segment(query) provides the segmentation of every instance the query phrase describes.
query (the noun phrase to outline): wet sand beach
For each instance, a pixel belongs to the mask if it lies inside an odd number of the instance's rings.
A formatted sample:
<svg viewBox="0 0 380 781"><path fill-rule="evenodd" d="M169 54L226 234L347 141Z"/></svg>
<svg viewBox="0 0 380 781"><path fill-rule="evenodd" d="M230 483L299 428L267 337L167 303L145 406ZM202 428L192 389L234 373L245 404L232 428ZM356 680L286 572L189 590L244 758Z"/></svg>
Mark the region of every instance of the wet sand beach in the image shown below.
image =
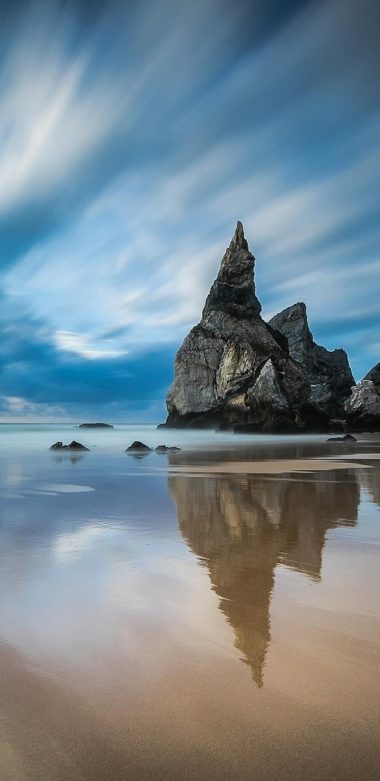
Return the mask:
<svg viewBox="0 0 380 781"><path fill-rule="evenodd" d="M16 447L1 451L0 570L0 780L163 779L376 779L379 765L380 553L380 443L374 439L346 445L307 440L248 438L244 441L195 445L176 431L176 440L184 449L176 455L133 458L115 449L103 453L101 437L89 453L74 457Z"/></svg>

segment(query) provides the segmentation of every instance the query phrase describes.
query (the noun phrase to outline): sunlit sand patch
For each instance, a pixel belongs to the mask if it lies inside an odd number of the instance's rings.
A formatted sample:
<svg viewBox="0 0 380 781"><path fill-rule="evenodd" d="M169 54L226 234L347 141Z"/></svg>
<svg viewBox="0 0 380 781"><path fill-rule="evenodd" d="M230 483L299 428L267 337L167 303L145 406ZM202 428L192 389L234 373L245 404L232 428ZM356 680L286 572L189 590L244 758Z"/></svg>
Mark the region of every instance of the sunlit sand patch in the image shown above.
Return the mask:
<svg viewBox="0 0 380 781"><path fill-rule="evenodd" d="M380 459L380 452L370 453L355 453L354 458L360 460L376 460ZM335 461L336 459L343 460L351 458L353 454L342 454L344 455L339 455L328 457Z"/></svg>
<svg viewBox="0 0 380 781"><path fill-rule="evenodd" d="M281 482L298 483L303 483L315 484L315 480L312 476L309 478L304 475L312 475L312 472L303 473L305 472L295 473L300 476L289 477L281 475ZM332 479L326 478L322 481L324 485L342 485L343 481L338 479ZM275 483L277 480L277 475L266 477L262 476L262 481ZM356 480L354 479L351 481L344 480L344 486L347 485L356 484Z"/></svg>
<svg viewBox="0 0 380 781"><path fill-rule="evenodd" d="M252 461L234 461L217 464L191 465L179 465L168 469L172 473L210 474L278 474L294 472L301 473L308 473L318 471L328 471L340 469L345 470L366 468L365 465L352 462L344 461L344 463L330 459L286 459L282 460Z"/></svg>

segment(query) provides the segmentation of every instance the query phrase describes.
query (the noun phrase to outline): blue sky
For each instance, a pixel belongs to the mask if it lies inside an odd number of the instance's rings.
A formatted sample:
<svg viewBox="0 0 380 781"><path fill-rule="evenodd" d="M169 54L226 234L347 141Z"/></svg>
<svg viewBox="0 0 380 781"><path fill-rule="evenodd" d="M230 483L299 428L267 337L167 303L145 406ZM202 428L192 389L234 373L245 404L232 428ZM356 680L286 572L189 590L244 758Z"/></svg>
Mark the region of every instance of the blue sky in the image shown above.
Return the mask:
<svg viewBox="0 0 380 781"><path fill-rule="evenodd" d="M199 320L202 305L238 219L242 220L256 263L257 290L266 318L299 299L306 302L314 338L328 347L345 347L357 380L380 359L379 315L380 311L380 125L378 36L380 8L376 0L336 0L301 2L222 0L147 0L114 2L1 2L0 137L0 419L103 418L115 420L158 421L165 416L164 396L172 377L173 356L187 331Z"/></svg>

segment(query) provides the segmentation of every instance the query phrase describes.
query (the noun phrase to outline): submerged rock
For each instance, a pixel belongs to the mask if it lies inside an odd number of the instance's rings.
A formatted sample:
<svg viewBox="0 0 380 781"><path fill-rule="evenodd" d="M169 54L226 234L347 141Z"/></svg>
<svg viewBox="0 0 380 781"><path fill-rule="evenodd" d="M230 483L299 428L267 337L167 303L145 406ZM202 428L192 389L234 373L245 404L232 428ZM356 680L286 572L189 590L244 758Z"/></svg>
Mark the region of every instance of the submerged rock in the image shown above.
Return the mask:
<svg viewBox="0 0 380 781"><path fill-rule="evenodd" d="M151 452L152 449L148 446L140 441L134 441L126 450L125 452L132 452L146 453Z"/></svg>
<svg viewBox="0 0 380 781"><path fill-rule="evenodd" d="M174 380L167 396L168 415L166 425L173 427L200 427L235 428L258 431L288 431L327 430L329 417L342 417L344 403L354 382L344 351L328 352L314 343L308 327L304 305L296 305L290 317L280 315L268 324L260 317L261 306L256 296L254 277L255 258L249 250L242 224L238 222L234 236L222 260L219 272L206 300L200 323L190 331L176 355Z"/></svg>
<svg viewBox="0 0 380 781"><path fill-rule="evenodd" d="M158 445L155 449L156 452L162 454L170 452L177 452L181 450L181 448L174 446Z"/></svg>
<svg viewBox="0 0 380 781"><path fill-rule="evenodd" d="M328 442L357 442L357 438L350 434L345 434L341 436L331 437L326 441Z"/></svg>
<svg viewBox="0 0 380 781"><path fill-rule="evenodd" d="M89 448L88 448L81 443L78 442L74 440L70 443L71 444L65 445L60 441L57 442L53 444L50 448L50 449L55 450L65 450L69 449L72 450L76 450L89 451Z"/></svg>

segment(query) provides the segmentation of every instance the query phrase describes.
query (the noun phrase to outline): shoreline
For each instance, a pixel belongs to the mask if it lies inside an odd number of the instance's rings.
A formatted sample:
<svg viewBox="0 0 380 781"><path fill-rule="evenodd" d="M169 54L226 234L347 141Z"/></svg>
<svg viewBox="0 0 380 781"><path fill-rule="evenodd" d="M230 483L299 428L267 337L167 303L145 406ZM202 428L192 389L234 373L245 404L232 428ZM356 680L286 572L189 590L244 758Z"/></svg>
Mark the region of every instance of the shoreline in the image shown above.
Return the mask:
<svg viewBox="0 0 380 781"><path fill-rule="evenodd" d="M257 475L266 474L277 474L321 472L337 470L357 469L368 468L366 464L357 464L353 462L347 462L341 463L337 461L317 459L272 459L257 461L231 461L230 463L202 465L181 465L175 466L169 465L168 470L170 474L197 474L201 476L204 474L253 474Z"/></svg>

